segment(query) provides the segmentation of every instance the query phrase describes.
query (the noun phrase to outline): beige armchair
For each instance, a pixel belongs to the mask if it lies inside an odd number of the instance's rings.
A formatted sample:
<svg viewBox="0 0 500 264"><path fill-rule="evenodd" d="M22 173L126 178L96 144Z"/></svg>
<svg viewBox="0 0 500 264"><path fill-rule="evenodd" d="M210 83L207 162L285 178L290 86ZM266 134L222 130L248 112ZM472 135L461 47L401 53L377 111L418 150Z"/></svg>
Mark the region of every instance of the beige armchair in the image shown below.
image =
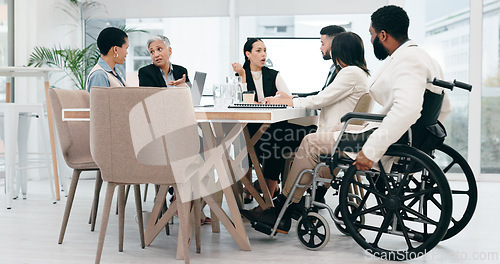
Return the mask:
<svg viewBox="0 0 500 264"><path fill-rule="evenodd" d="M166 214L171 216L174 210L178 210L179 222L179 236L181 252L185 262L189 264L188 243L188 215L190 200L186 199L183 193L184 188L179 188L178 182L174 176L176 167L171 165L170 159L175 154L183 156L198 150L193 143L186 144L184 136L188 137L189 133L176 135L178 141L169 141L178 143L185 142L181 145L173 146L166 144L169 149L167 154L162 143L165 137L153 137L154 130L150 130L151 119L159 118L170 124L172 128L192 122L196 123L194 117L193 106L185 103L191 101L189 90L185 89L172 89L168 91L169 95L161 99L170 99L160 103L168 107L171 113L163 113L148 112L141 109L148 97L166 90L161 88L147 88L139 87L111 88L91 87L91 151L94 159L101 169L103 180L108 183L96 258L96 263L100 262L108 222L111 203L115 187L119 185L149 183L166 186L173 185L178 198L170 207ZM195 134L198 141L197 131L187 131ZM154 210L150 220L154 221ZM123 225L119 228L123 231ZM179 201L183 202L179 206Z"/></svg>
<svg viewBox="0 0 500 264"><path fill-rule="evenodd" d="M57 132L63 156L67 165L73 169L73 173L62 223L58 243L62 244L67 226L79 178L82 171L97 171L94 195L94 200L92 206L90 221L91 225L91 231L94 230L97 212L99 198L99 194L102 183L100 172L90 153L90 127L89 122L84 121L80 122L62 122L62 109L67 108L90 108L90 97L88 92L83 90L75 90L49 89L49 96L57 129Z"/></svg>

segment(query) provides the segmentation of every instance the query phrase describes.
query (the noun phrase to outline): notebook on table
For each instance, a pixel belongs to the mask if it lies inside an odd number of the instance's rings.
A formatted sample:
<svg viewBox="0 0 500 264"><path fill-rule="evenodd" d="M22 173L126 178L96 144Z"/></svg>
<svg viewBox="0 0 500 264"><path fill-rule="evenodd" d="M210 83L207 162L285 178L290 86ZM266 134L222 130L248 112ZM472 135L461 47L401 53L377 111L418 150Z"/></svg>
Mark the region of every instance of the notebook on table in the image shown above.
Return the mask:
<svg viewBox="0 0 500 264"><path fill-rule="evenodd" d="M228 108L252 108L271 109L281 109L286 108L289 106L285 104L254 104L236 103L238 104L233 104L228 106Z"/></svg>

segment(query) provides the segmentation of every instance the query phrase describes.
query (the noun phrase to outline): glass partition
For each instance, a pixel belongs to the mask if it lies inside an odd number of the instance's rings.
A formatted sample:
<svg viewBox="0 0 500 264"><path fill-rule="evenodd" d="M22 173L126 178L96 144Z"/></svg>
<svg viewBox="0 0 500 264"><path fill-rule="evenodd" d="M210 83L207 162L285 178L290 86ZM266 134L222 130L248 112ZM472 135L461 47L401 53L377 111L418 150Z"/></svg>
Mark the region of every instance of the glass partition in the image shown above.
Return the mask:
<svg viewBox="0 0 500 264"><path fill-rule="evenodd" d="M500 160L500 66L500 0L483 0L483 32L482 81L483 85L482 90L481 111L481 173L491 173L500 174L500 165L498 161Z"/></svg>
<svg viewBox="0 0 500 264"><path fill-rule="evenodd" d="M443 70L445 80L452 81L455 79L465 82L469 82L469 27L470 23L469 0L454 0L432 1L419 1L413 5L423 5L419 8L425 12L422 16L425 20L425 28L423 39L420 44L440 63ZM448 135L445 142L456 150L467 159L468 133L468 122L469 92L459 89L455 89L448 92L452 108L451 113L444 123Z"/></svg>

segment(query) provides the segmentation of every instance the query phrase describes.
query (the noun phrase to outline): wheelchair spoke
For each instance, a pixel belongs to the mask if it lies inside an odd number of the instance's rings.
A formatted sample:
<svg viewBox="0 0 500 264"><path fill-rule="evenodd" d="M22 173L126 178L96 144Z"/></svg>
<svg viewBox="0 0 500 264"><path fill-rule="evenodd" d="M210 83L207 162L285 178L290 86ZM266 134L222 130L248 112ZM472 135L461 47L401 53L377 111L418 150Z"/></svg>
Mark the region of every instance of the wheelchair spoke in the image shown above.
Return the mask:
<svg viewBox="0 0 500 264"><path fill-rule="evenodd" d="M403 233L403 235L407 244L408 248L409 249L413 249L413 246L410 240L410 238L408 232L408 231L404 225L402 217L399 211L394 215L396 215L398 224L400 225Z"/></svg>
<svg viewBox="0 0 500 264"><path fill-rule="evenodd" d="M356 209L357 210L364 207L368 198L372 192L368 190L367 191L364 196L360 203Z"/></svg>
<svg viewBox="0 0 500 264"><path fill-rule="evenodd" d="M369 176L365 177L368 179L370 186L364 186L363 184L363 187L365 187L365 190L372 192L377 198L378 199L387 197L386 196L386 195L381 193L376 187L376 183L374 182L372 177L367 177ZM383 202L380 199L379 203ZM358 186L360 186L359 184Z"/></svg>
<svg viewBox="0 0 500 264"><path fill-rule="evenodd" d="M323 223L324 222L318 221L317 222L316 227L315 225L316 230L319 229L319 228L324 226Z"/></svg>
<svg viewBox="0 0 500 264"><path fill-rule="evenodd" d="M381 204L378 205L370 208L365 209L362 211L358 211L358 209L362 207L358 207L356 210L356 211L351 214L351 217L356 217L368 214L384 208L385 208L385 205Z"/></svg>
<svg viewBox="0 0 500 264"><path fill-rule="evenodd" d="M438 193L439 191L439 189L437 188L429 188L431 189L426 189L419 191L415 193L410 194L406 196L404 196L402 200L405 201L414 198L418 198L423 195L425 194L432 193Z"/></svg>
<svg viewBox="0 0 500 264"><path fill-rule="evenodd" d="M372 193L378 197L381 198L385 198L385 195L379 192L374 186L372 188L373 178L372 180L371 177L366 177L368 178L371 186L368 186L361 183L357 181L352 182L352 184L364 189L368 192L368 191ZM370 178L371 180L370 182Z"/></svg>
<svg viewBox="0 0 500 264"><path fill-rule="evenodd" d="M403 187L407 185L407 184L415 178L411 176L411 172L412 172L417 163L416 161L412 159L409 165L406 166L406 169L404 173L403 172L403 176L399 186L396 192L396 194L400 195L402 192Z"/></svg>
<svg viewBox="0 0 500 264"><path fill-rule="evenodd" d="M308 232L305 228L304 228L302 228L299 230L298 231L299 236L303 236L309 233Z"/></svg>
<svg viewBox="0 0 500 264"><path fill-rule="evenodd" d="M431 225L437 226L438 222L437 222L422 214L404 205L400 206L406 211L416 216L421 219L426 221L429 224L433 224Z"/></svg>
<svg viewBox="0 0 500 264"><path fill-rule="evenodd" d="M421 200L419 198L421 197L414 197L412 201L410 203L409 202L407 206L411 208L412 207L419 201Z"/></svg>
<svg viewBox="0 0 500 264"><path fill-rule="evenodd" d="M450 169L456 164L457 164L457 162L454 158L451 163L446 166L443 170L444 173L447 173L449 170Z"/></svg>
<svg viewBox="0 0 500 264"><path fill-rule="evenodd" d="M383 233L387 232L387 229L393 217L393 213L390 213L386 215L383 222L382 223L375 239L373 242L374 245L378 246L378 244L380 240Z"/></svg>
<svg viewBox="0 0 500 264"><path fill-rule="evenodd" d="M321 234L317 233L316 236L321 240L319 241L324 241L326 237L324 234Z"/></svg>
<svg viewBox="0 0 500 264"><path fill-rule="evenodd" d="M463 195L461 194L470 195L470 191L468 189L467 191L461 190L452 190L452 194L458 194Z"/></svg>
<svg viewBox="0 0 500 264"><path fill-rule="evenodd" d="M388 192L391 193L392 188L390 187L389 180L390 178L392 181L394 187L394 182L392 178L392 177L387 176L387 175L383 166L380 160L379 159L378 164L380 171L380 176L378 180L381 181L379 180L383 179L385 186L386 187ZM376 188L376 185L375 186Z"/></svg>
<svg viewBox="0 0 500 264"><path fill-rule="evenodd" d="M443 207L442 207L440 202L433 197L435 196L432 196L428 199L436 206L438 206L436 207L440 209L438 210L443 210Z"/></svg>

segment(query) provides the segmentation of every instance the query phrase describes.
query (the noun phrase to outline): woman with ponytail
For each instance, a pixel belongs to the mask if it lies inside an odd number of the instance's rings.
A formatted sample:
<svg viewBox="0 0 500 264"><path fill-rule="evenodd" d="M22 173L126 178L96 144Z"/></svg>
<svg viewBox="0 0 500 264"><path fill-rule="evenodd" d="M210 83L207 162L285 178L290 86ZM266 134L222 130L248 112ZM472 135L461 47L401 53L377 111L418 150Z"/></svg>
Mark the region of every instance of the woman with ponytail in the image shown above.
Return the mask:
<svg viewBox="0 0 500 264"><path fill-rule="evenodd" d="M242 81L246 86L248 91L255 91L255 102L262 102L266 96L274 96L279 90L290 95L290 93L286 85L278 71L266 67L265 64L267 57L267 52L266 47L262 40L255 38L249 38L244 46L244 51L245 61L243 65L236 63L232 64L233 69L238 75L242 77Z"/></svg>
<svg viewBox="0 0 500 264"><path fill-rule="evenodd" d="M317 126L302 126L285 122L274 123L269 127L255 146L255 150L260 162L263 163L263 172L270 194L276 197L279 193L279 189L278 185L279 177L283 170L285 161L283 157L284 153L294 151L299 146L302 139L305 135L315 131ZM255 91L255 96L254 100L258 103L263 102L266 97L274 96L279 92L291 96L291 94L279 72L265 66L267 55L266 47L262 40L255 38L248 38L243 48L245 59L243 66L237 62L232 64L233 69L238 75L242 77L243 89L247 91ZM248 124L247 126L251 135L255 134L262 124ZM254 198L248 195L245 199L245 203L250 203ZM251 169L246 175L251 178Z"/></svg>

